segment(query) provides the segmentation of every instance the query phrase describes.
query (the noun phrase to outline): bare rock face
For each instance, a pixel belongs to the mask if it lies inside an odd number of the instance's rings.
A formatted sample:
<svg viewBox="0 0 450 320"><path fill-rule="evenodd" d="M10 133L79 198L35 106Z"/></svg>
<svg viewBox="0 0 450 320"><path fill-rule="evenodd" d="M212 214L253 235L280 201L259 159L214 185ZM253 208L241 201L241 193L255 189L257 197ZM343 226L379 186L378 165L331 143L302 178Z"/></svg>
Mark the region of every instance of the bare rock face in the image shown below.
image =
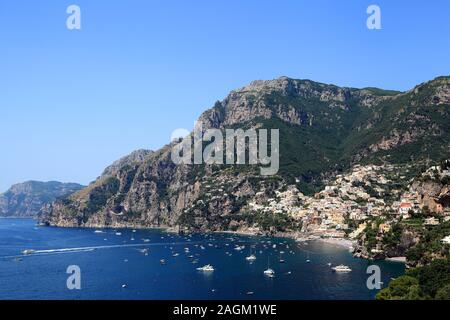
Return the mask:
<svg viewBox="0 0 450 320"><path fill-rule="evenodd" d="M426 172L421 178L416 180L411 184L410 189L411 192L414 192L419 194L421 198L421 207L427 207L433 212L440 212L444 208L450 208L450 184L443 184L444 179L441 179L441 176L434 177L430 177Z"/></svg>
<svg viewBox="0 0 450 320"><path fill-rule="evenodd" d="M106 168L102 174L102 176L105 176L112 175L123 167L127 165L131 165L135 163L140 163L144 161L147 157L153 153L153 152L154 151L141 149L142 150L137 150L126 156L114 162L113 164Z"/></svg>

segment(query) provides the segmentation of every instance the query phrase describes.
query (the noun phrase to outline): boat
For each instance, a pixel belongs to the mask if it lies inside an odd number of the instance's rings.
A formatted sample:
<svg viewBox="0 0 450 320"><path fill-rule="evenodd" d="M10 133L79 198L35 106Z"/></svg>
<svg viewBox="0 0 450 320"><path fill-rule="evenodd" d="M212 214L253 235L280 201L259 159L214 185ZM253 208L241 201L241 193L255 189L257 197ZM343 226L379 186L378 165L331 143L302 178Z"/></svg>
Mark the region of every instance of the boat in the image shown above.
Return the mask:
<svg viewBox="0 0 450 320"><path fill-rule="evenodd" d="M27 255L29 255L35 253L35 250L29 249L25 249L27 250L23 250L22 253L22 254Z"/></svg>
<svg viewBox="0 0 450 320"><path fill-rule="evenodd" d="M280 254L279 263L285 263L285 260L283 258L283 253L285 252L281 251Z"/></svg>
<svg viewBox="0 0 450 320"><path fill-rule="evenodd" d="M269 268L268 269L264 271L264 275L268 276L269 277L274 277L275 273L273 269Z"/></svg>
<svg viewBox="0 0 450 320"><path fill-rule="evenodd" d="M208 272L212 272L216 270L212 267L214 266L208 265L206 265L202 267L196 269L197 271Z"/></svg>
<svg viewBox="0 0 450 320"><path fill-rule="evenodd" d="M178 253L174 253L173 256L174 257L178 257L180 255Z"/></svg>
<svg viewBox="0 0 450 320"><path fill-rule="evenodd" d="M117 236L121 236L123 234L119 232L116 232L115 235Z"/></svg>
<svg viewBox="0 0 450 320"><path fill-rule="evenodd" d="M349 272L353 271L347 266L345 265L338 265L340 266L333 267L332 270L336 272Z"/></svg>
<svg viewBox="0 0 450 320"><path fill-rule="evenodd" d="M251 262L256 260L257 259L255 255L251 254L253 255L251 255L247 257L246 256L246 260Z"/></svg>
<svg viewBox="0 0 450 320"><path fill-rule="evenodd" d="M327 265L331 267L332 263L327 263Z"/></svg>
<svg viewBox="0 0 450 320"><path fill-rule="evenodd" d="M265 275L272 278L273 277L275 276L275 272L274 270L270 268L270 261L268 257L268 266L267 270L264 271L264 275Z"/></svg>
<svg viewBox="0 0 450 320"><path fill-rule="evenodd" d="M103 231L101 230L95 230L94 233L99 234L103 233Z"/></svg>
<svg viewBox="0 0 450 320"><path fill-rule="evenodd" d="M250 262L254 262L257 258L252 252L252 246L250 246L250 255L246 257L246 260Z"/></svg>
<svg viewBox="0 0 450 320"><path fill-rule="evenodd" d="M165 265L166 263L165 259L161 259L160 262L161 265Z"/></svg>

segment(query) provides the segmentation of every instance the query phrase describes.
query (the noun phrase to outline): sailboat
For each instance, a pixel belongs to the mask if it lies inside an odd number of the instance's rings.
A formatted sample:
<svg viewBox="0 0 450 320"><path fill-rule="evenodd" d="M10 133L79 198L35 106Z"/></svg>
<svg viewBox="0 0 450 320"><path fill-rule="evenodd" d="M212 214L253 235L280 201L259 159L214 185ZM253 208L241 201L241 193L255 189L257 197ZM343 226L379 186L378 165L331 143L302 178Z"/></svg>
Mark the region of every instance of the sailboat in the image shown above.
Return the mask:
<svg viewBox="0 0 450 320"><path fill-rule="evenodd" d="M255 255L253 254L252 253L252 248L250 245L250 256L247 256L246 259L247 261L252 262L256 260L257 259Z"/></svg>
<svg viewBox="0 0 450 320"><path fill-rule="evenodd" d="M285 252L281 251L280 254L279 263L285 263L285 260L283 258L283 253Z"/></svg>
<svg viewBox="0 0 450 320"><path fill-rule="evenodd" d="M268 257L268 266L267 270L264 271L264 275L268 276L268 277L272 278L276 275L275 274L274 270L270 268L270 264L269 259Z"/></svg>

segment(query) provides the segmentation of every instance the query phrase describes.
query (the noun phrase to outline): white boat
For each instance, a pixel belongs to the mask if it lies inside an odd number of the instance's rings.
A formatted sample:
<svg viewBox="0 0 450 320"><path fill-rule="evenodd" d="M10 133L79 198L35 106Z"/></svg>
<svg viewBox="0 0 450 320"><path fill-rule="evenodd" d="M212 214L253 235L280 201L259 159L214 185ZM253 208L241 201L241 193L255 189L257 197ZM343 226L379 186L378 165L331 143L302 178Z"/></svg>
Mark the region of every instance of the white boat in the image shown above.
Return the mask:
<svg viewBox="0 0 450 320"><path fill-rule="evenodd" d="M101 230L95 230L94 233L99 234L103 233L103 231Z"/></svg>
<svg viewBox="0 0 450 320"><path fill-rule="evenodd" d="M264 275L265 275L272 278L273 277L275 276L275 272L274 270L270 268L270 258L268 258L268 266L267 270L264 271Z"/></svg>
<svg viewBox="0 0 450 320"><path fill-rule="evenodd" d="M349 272L353 271L347 266L345 265L338 265L340 266L333 267L332 270L336 272Z"/></svg>
<svg viewBox="0 0 450 320"><path fill-rule="evenodd" d="M35 253L35 250L29 249L25 250L24 251L23 249L22 254L27 255L29 255Z"/></svg>
<svg viewBox="0 0 450 320"><path fill-rule="evenodd" d="M253 255L251 255L247 257L246 258L247 261L255 261L257 259L255 255L251 254Z"/></svg>
<svg viewBox="0 0 450 320"><path fill-rule="evenodd" d="M208 265L206 265L200 268L197 268L197 271L208 272L212 272L216 270L212 267L214 266Z"/></svg>
<svg viewBox="0 0 450 320"><path fill-rule="evenodd" d="M275 273L273 269L269 268L268 269L264 271L264 275L268 276L269 277L274 277Z"/></svg>
<svg viewBox="0 0 450 320"><path fill-rule="evenodd" d="M115 235L120 236L123 234L119 232L118 232L116 233L115 234Z"/></svg>

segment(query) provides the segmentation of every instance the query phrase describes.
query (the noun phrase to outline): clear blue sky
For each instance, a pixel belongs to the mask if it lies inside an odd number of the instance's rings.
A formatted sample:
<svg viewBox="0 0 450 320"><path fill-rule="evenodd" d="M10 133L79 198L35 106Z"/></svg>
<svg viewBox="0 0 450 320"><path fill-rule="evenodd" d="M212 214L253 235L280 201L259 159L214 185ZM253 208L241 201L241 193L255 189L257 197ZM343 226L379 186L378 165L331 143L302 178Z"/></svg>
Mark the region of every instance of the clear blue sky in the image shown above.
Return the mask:
<svg viewBox="0 0 450 320"><path fill-rule="evenodd" d="M0 0L0 192L5 191L11 184L31 179L70 181L86 184L96 178L106 166L114 160L138 148L156 149L169 141L170 133L177 128L191 128L199 114L227 95L230 90L244 85L255 79L272 79L283 75L354 87L377 86L383 88L405 90L419 83L450 72L450 2L446 0L427 1L385 0L307 0L177 0L94 0ZM66 7L74 3L81 7L82 28L79 32L66 29ZM367 30L366 25L366 8L371 4L378 4L382 11L382 30Z"/></svg>

